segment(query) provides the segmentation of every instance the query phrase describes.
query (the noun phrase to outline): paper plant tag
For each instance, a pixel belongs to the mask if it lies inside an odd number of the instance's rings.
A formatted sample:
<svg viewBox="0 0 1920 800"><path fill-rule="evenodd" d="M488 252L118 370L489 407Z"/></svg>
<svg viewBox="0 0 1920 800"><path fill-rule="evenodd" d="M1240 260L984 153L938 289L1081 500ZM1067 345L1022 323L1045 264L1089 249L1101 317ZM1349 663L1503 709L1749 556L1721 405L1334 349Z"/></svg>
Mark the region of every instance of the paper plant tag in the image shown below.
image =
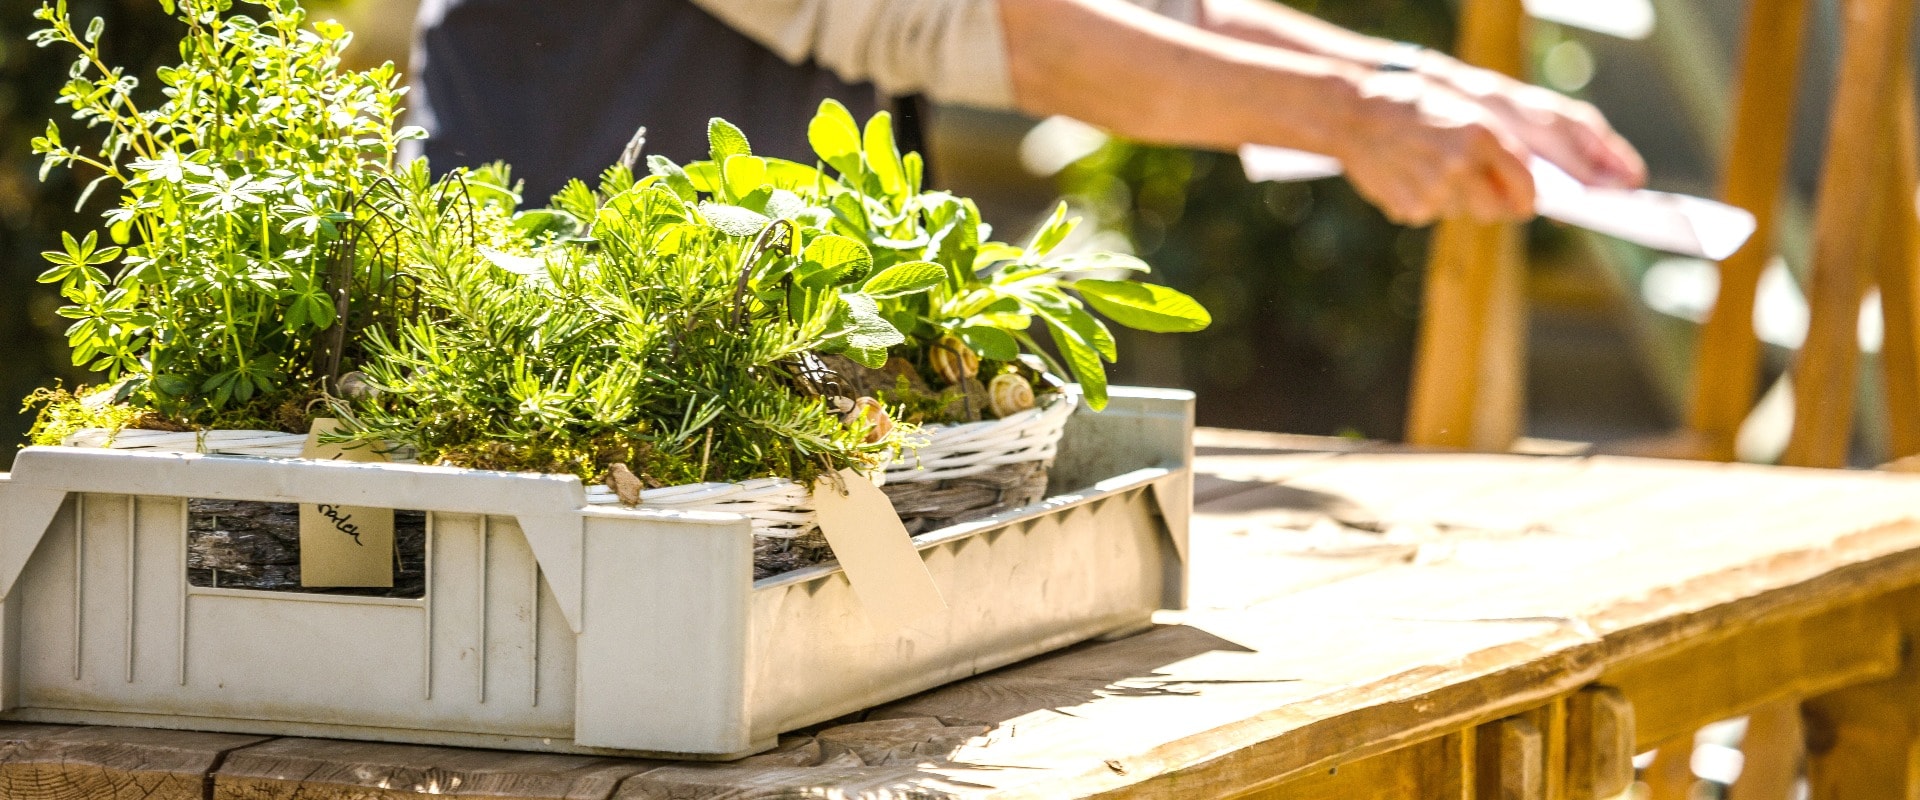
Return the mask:
<svg viewBox="0 0 1920 800"><path fill-rule="evenodd" d="M888 630L896 629L947 609L945 602L888 497L868 479L849 469L839 472L839 486L830 476L823 476L814 484L813 499L820 527L874 626Z"/></svg>
<svg viewBox="0 0 1920 800"><path fill-rule="evenodd" d="M300 542L301 584L305 587L393 587L394 513L392 509L356 507L328 504L304 505L300 506ZM302 453L305 458L362 462L380 462L388 460L369 446L346 448L340 443L320 444L319 435L338 429L340 423L333 419L316 419Z"/></svg>

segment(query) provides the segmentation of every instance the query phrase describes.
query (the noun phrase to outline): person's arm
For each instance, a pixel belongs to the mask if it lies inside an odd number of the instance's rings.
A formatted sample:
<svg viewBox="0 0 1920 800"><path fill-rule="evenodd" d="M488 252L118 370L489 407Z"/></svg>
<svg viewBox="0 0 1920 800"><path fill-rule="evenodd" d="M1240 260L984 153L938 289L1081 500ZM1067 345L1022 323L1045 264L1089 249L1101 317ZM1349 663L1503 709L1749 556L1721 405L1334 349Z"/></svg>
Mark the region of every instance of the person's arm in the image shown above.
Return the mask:
<svg viewBox="0 0 1920 800"><path fill-rule="evenodd" d="M1496 220L1530 216L1533 194L1525 144L1485 107L1416 74L1379 72L1343 59L1279 48L1201 29L1117 0L696 0L696 4L794 63L811 58L849 80L872 80L887 93L925 93L940 102L1022 110L1035 115L1067 115L1142 141L1225 150L1256 142L1305 149L1343 158L1354 185L1396 220L1415 224L1458 213ZM1129 0L1162 8L1184 4L1190 17L1201 0Z"/></svg>
<svg viewBox="0 0 1920 800"><path fill-rule="evenodd" d="M1461 213L1492 220L1530 216L1533 206L1532 180L1526 165L1529 151L1507 126L1480 105L1417 74L1380 72L1339 58L1264 45L1167 20L1142 9L1109 0L998 0L1014 96L1021 110L1036 115L1064 114L1139 140L1227 150L1248 142L1291 147L1340 157L1356 187L1396 220L1413 224Z"/></svg>
<svg viewBox="0 0 1920 800"><path fill-rule="evenodd" d="M1398 43L1354 33L1271 0L1196 0L1194 25L1242 40L1332 58L1367 68L1390 64L1409 67L1439 84L1479 102L1502 118L1531 149L1584 182L1597 185L1638 186L1645 181L1645 166L1635 149L1616 133L1594 106L1431 51L1412 51Z"/></svg>

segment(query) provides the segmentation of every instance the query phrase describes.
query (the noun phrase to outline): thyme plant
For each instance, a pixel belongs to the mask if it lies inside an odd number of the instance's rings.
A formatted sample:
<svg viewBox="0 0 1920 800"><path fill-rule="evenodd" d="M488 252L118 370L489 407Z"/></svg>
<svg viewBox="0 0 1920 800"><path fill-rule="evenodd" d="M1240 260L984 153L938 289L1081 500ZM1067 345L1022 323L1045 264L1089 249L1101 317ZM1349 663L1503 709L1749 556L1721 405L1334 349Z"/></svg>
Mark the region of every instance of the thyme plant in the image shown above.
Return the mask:
<svg viewBox="0 0 1920 800"><path fill-rule="evenodd" d="M199 426L296 428L305 418L297 409L320 388L314 362L317 334L339 324L339 310L373 302L396 278L365 251L342 246L353 228L380 224L369 191L391 171L399 141L424 135L416 128L396 128L404 90L391 63L365 72L343 70L340 59L352 36L334 21L312 22L296 0L254 3L260 18L233 12L233 0L158 0L184 27L179 64L157 70L165 101L146 109L135 101L139 78L101 60L102 19L81 24L71 17L65 0L56 0L35 13L46 26L30 37L39 47L64 46L76 55L61 96L87 134L74 143L52 121L32 148L44 158L42 172L66 166L98 173L87 192L105 183L120 192L120 202L105 218L110 245L95 231L64 235L64 249L45 254L52 265L39 280L61 286L74 362L103 375L118 401L152 409L173 422ZM330 295L325 275L342 266L348 279Z"/></svg>

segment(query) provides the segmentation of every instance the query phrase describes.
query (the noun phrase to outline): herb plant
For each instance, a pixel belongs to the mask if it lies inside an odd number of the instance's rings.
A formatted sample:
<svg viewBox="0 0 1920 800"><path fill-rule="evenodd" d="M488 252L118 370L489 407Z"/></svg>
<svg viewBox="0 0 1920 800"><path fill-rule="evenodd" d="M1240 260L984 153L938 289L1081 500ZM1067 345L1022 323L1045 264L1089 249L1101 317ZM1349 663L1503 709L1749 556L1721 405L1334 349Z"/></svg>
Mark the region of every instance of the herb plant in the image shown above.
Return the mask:
<svg viewBox="0 0 1920 800"><path fill-rule="evenodd" d="M993 241L971 200L924 189L921 157L898 152L886 113L859 127L841 105L828 101L809 128L820 166L754 156L744 133L719 119L709 126L710 159L683 167L655 156L634 176L638 148L593 185L572 181L543 208L522 211L505 165L434 178L424 161L395 165L396 146L420 131L395 127L403 90L391 65L360 73L339 68L348 33L332 22L310 24L296 0L270 0L260 20L232 12L232 0L160 0L185 25L181 65L159 71L166 101L149 111L135 105L136 79L100 61L100 22L77 28L62 1L42 6L36 42L79 52L62 97L91 134L91 145L67 144L56 124L34 143L46 166L91 169L122 195L101 231L68 237L41 280L61 284L76 361L106 375L113 398L47 393L41 432L49 437L82 425L302 428L317 399L347 422L346 437L411 448L427 463L567 473L592 481L628 469L649 486L877 469L912 431L889 416L942 422L948 398L912 390L926 376L983 401L1030 404L1039 373L1072 374L1096 409L1106 402L1105 364L1118 357L1105 321L1153 331L1199 330L1209 319L1196 302L1162 287L1107 278L1147 267L1129 256L1058 254L1074 223L1058 212L1024 248ZM846 390L822 357L898 374L900 392ZM1057 366L1028 331L1039 320L1067 364Z"/></svg>
<svg viewBox="0 0 1920 800"><path fill-rule="evenodd" d="M1071 374L1094 409L1104 407L1107 397L1106 365L1119 357L1110 330L1087 306L1122 326L1153 332L1188 332L1204 329L1211 321L1206 310L1190 297L1164 286L1112 278L1150 270L1140 259L1117 253L1062 254L1057 251L1079 220L1067 218L1064 203L1024 247L994 241L974 202L947 192L924 190L922 157L897 150L888 113L882 112L860 127L841 103L825 100L809 126L809 139L821 162L839 176L835 179L803 165L763 158L765 175L791 176L784 187L797 192L826 230L865 244L877 271L898 264L932 264L940 270L924 291L889 293L880 302L880 314L911 340L895 350L947 384L960 384L973 375L939 367L958 341L980 361L985 375L1020 362L1022 353L1052 362L1030 332L1035 320L1045 325L1067 368L1052 365L1052 372ZM741 171L717 158L686 169L700 187L732 183Z"/></svg>
<svg viewBox="0 0 1920 800"><path fill-rule="evenodd" d="M473 240L431 235L448 211L427 203L403 223L418 246L406 255L427 312L389 337L375 331L365 374L376 394L347 410L358 437L411 444L426 461L476 467L563 472L595 481L620 462L652 486L782 476L800 479L848 467L874 470L905 432L844 410L812 389L806 375L812 353L881 354L904 338L877 314L876 295L923 290L939 276L937 266L903 264L876 271L864 245L798 222L797 194L767 184L738 129L717 120L710 130L715 158L736 179L702 193L678 167L655 158L652 174L638 181L624 165L606 171L596 191L575 180L555 197L551 207L509 216L497 198L477 215ZM424 170L406 174L406 197L431 196ZM849 275L858 278L865 291L849 289Z"/></svg>
<svg viewBox="0 0 1920 800"><path fill-rule="evenodd" d="M106 215L110 245L97 232L64 235L64 249L45 254L52 265L39 279L61 285L74 361L100 374L114 386L114 400L153 410L171 421L199 426L297 428L305 419L299 408L321 388L315 341L341 321L341 311L375 305L397 278L366 250L347 246L357 230L378 239L373 187L391 170L399 141L423 134L395 126L404 90L391 63L365 72L343 71L339 58L352 37L331 20L312 23L295 0L257 3L260 19L232 12L232 0L159 0L184 26L180 64L157 71L165 101L146 109L135 101L139 79L101 60L102 20L79 26L60 0L35 13L48 26L31 36L37 46L68 46L77 54L61 97L85 129L73 143L54 122L32 147L44 157L43 172L62 166L97 172L88 192L104 183L120 191L120 204Z"/></svg>

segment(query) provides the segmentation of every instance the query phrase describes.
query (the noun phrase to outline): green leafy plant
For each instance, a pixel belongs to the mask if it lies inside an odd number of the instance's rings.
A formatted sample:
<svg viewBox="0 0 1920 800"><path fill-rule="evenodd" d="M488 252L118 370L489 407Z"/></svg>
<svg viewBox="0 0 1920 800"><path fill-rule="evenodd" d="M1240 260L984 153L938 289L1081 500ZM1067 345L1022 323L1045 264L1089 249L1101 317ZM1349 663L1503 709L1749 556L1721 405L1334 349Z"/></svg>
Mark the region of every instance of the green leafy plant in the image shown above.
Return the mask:
<svg viewBox="0 0 1920 800"><path fill-rule="evenodd" d="M74 360L114 384L114 398L192 425L287 427L286 407L311 399L325 377L316 366L319 334L341 323L340 311L374 306L396 277L366 250L347 246L357 230L377 239L380 216L370 192L391 169L399 142L422 132L396 126L403 89L391 64L363 72L342 70L339 58L352 37L336 22L312 22L295 0L260 3L261 19L233 12L232 0L160 0L184 26L180 63L157 71L166 100L152 109L136 104L137 77L104 62L100 47L105 27L99 18L79 26L60 0L35 13L47 26L30 37L38 46L64 45L77 53L60 98L89 132L90 145L68 143L54 122L32 145L44 168L73 167L98 172L87 192L104 183L117 187L122 199L105 220L114 245L102 245L98 231L64 237L65 249L46 254L52 265L39 279L61 286Z"/></svg>
<svg viewBox="0 0 1920 800"><path fill-rule="evenodd" d="M569 473L595 481L620 462L652 486L779 476L801 479L848 467L875 469L906 432L848 412L808 380L813 353L880 353L905 339L878 315L874 296L849 287L851 274L867 285L901 291L916 285L896 267L867 276L872 258L862 244L803 224L796 194L741 175L753 166L744 135L718 120L710 130L716 162L730 164L737 182L701 192L678 166L654 158L651 174L637 181L624 165L607 170L596 189L572 181L545 208L513 214L504 194L485 200L470 229L450 224L462 195L434 190L423 168L404 172L402 196L428 200L407 204L408 273L417 278L425 313L390 337L375 331L365 374L373 392L346 410L357 437L412 445L426 461L476 467ZM474 180L479 185L505 185L504 174ZM471 237L438 235L451 227Z"/></svg>
<svg viewBox="0 0 1920 800"><path fill-rule="evenodd" d="M908 432L873 395L917 419L936 419L946 400L911 391L914 379L982 365L1026 382L1046 371L1045 352L1027 332L1036 318L1047 325L1071 372L1096 408L1107 399L1103 364L1117 357L1110 334L1088 305L1120 324L1152 330L1191 330L1207 324L1204 309L1170 289L1107 279L1146 266L1125 256L1056 254L1074 224L1058 213L1025 248L993 242L970 200L924 189L920 156L896 150L887 114L858 127L839 104L826 104L811 128L822 167L756 156L742 131L717 118L709 126L710 158L684 167L654 156L638 178L628 160L589 184L572 181L543 208L522 211L506 166L456 171L437 181L424 162L395 166L397 143L419 132L395 127L401 90L390 66L358 74L338 68L349 35L333 23L309 24L296 1L274 0L258 22L219 0L189 0L169 9L186 25L181 64L158 72L168 100L152 112L135 107L133 79L100 60L98 22L76 30L62 2L42 7L39 44L64 43L80 52L62 97L102 139L96 147L67 146L55 125L35 145L48 167L91 167L122 193L106 232L68 237L43 277L66 293L75 358L114 381L113 394L45 395L43 435L81 424L302 427L315 398L348 421L347 437L412 448L427 462L603 477L623 464L651 486L877 468ZM898 393L846 389L822 357L900 371ZM361 356L346 373L345 350Z"/></svg>
<svg viewBox="0 0 1920 800"><path fill-rule="evenodd" d="M1024 248L993 240L973 201L945 192L924 190L922 157L896 149L890 116L882 111L861 128L841 104L827 99L809 126L809 139L821 162L838 176L802 165L768 159L746 168L720 158L686 168L696 186L724 186L757 174L789 176L781 188L797 193L827 232L864 244L872 258L872 276L851 285L879 299L879 314L909 339L894 350L936 378L956 383L931 365L956 339L983 362L984 375L1004 369L1028 355L1043 359L1054 373L1073 376L1093 408L1103 408L1107 397L1106 365L1119 357L1110 330L1088 307L1122 326L1155 332L1189 332L1203 329L1211 322L1207 311L1191 298L1165 286L1113 278L1151 271L1141 260L1119 253L1064 254L1058 251L1079 220L1068 218L1063 204ZM1065 361L1064 370L1032 336L1034 322L1042 323ZM871 353L861 363L879 366ZM901 288L886 281L897 274Z"/></svg>

